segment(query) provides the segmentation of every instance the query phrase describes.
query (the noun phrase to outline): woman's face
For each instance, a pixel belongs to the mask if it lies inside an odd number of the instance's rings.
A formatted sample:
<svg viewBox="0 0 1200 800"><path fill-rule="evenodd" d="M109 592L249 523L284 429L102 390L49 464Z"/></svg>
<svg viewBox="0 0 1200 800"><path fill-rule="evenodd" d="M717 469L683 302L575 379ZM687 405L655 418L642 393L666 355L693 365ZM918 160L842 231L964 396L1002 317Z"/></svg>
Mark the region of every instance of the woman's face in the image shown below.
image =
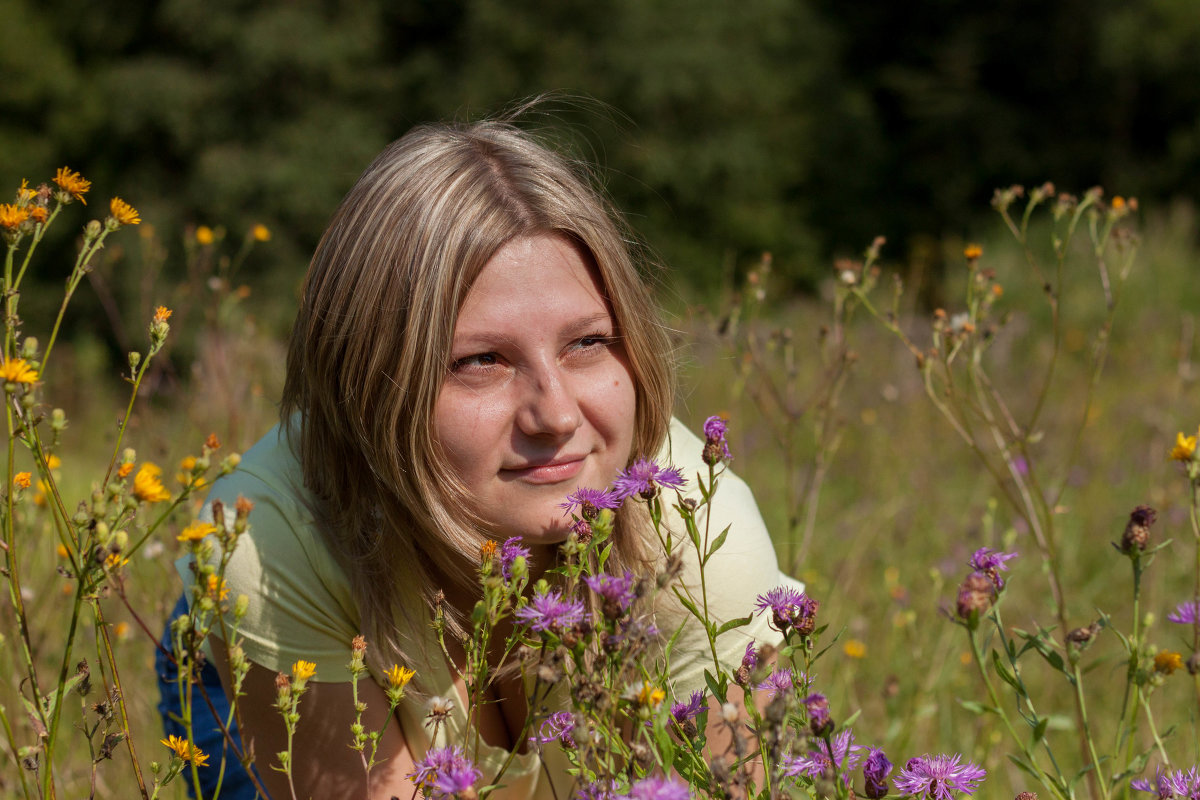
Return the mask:
<svg viewBox="0 0 1200 800"><path fill-rule="evenodd" d="M633 443L636 389L608 302L604 297L596 270L575 245L558 236L541 235L513 240L498 251L480 272L459 313L452 345L451 363L438 398L434 421L436 435L452 467L472 495L476 511L491 527L492 534L500 537L519 536L531 544L552 544L566 539L569 521L558 504L578 487L604 488L628 462Z"/></svg>

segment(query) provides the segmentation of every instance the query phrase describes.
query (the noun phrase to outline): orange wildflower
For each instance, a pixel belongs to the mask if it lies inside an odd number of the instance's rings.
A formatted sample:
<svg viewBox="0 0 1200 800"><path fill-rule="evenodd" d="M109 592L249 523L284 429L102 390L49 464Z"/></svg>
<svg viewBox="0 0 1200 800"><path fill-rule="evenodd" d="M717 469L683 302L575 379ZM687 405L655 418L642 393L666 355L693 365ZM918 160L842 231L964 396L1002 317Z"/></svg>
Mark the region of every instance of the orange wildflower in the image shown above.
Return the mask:
<svg viewBox="0 0 1200 800"><path fill-rule="evenodd" d="M170 499L170 492L165 489L159 477L161 473L161 467L146 461L138 471L134 479L133 495L140 501L151 503L161 502Z"/></svg>
<svg viewBox="0 0 1200 800"><path fill-rule="evenodd" d="M121 225L137 225L141 223L139 212L133 207L118 197L113 197L110 202L110 214L111 218Z"/></svg>
<svg viewBox="0 0 1200 800"><path fill-rule="evenodd" d="M14 477L14 485L19 489L28 489L31 485L31 472L19 472Z"/></svg>
<svg viewBox="0 0 1200 800"><path fill-rule="evenodd" d="M12 204L0 204L0 227L15 230L30 217L28 209Z"/></svg>
<svg viewBox="0 0 1200 800"><path fill-rule="evenodd" d="M169 319L173 312L172 310L165 306L157 306L153 319L154 322L164 322Z"/></svg>
<svg viewBox="0 0 1200 800"><path fill-rule="evenodd" d="M974 261L979 259L983 253L982 247L977 244L971 244L966 246L963 252L965 258L969 261Z"/></svg>
<svg viewBox="0 0 1200 800"><path fill-rule="evenodd" d="M80 173L73 171L66 167L60 167L57 172L54 181L64 192L86 205L86 199L82 196L90 190L91 182L83 178Z"/></svg>

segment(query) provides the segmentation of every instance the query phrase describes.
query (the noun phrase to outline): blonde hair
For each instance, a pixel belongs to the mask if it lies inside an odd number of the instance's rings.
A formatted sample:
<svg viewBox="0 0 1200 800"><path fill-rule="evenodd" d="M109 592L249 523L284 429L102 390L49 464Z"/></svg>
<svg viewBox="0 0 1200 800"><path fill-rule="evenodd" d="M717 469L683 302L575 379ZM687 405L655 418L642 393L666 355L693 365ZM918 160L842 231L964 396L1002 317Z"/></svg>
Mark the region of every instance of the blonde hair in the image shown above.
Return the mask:
<svg viewBox="0 0 1200 800"><path fill-rule="evenodd" d="M418 126L383 151L362 175L340 204L312 259L290 344L281 414L284 421L299 420L293 440L324 539L347 572L375 655L403 656L396 618L415 611L399 607L395 587L408 580L430 605L439 589L417 564L433 564L440 574L469 587L486 533L469 511L467 494L439 452L433 422L436 401L449 364L457 314L480 270L502 246L515 238L539 234L558 234L580 246L596 266L637 386L633 456L654 457L667 435L674 388L668 341L632 255L627 230L585 172L508 122ZM619 519L615 568L645 559L641 533Z"/></svg>

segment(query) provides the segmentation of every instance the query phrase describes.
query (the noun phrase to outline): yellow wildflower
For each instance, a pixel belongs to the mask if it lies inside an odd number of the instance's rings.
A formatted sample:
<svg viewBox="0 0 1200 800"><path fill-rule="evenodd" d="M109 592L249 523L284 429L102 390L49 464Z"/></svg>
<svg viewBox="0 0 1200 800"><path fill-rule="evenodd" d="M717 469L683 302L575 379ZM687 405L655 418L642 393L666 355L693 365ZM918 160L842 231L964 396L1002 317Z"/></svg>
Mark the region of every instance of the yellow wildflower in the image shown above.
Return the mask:
<svg viewBox="0 0 1200 800"><path fill-rule="evenodd" d="M292 665L293 678L297 682L307 681L315 675L316 669L315 663L303 660L299 660Z"/></svg>
<svg viewBox="0 0 1200 800"><path fill-rule="evenodd" d="M115 570L129 563L129 558L123 558L119 552L109 553L104 562L104 566L110 570Z"/></svg>
<svg viewBox="0 0 1200 800"><path fill-rule="evenodd" d="M56 553L59 557L64 559L69 556L69 552L63 544L60 543L56 545Z"/></svg>
<svg viewBox="0 0 1200 800"><path fill-rule="evenodd" d="M54 470L61 466L61 459L57 456L53 454L49 454L46 459L48 469Z"/></svg>
<svg viewBox="0 0 1200 800"><path fill-rule="evenodd" d="M206 580L206 592L209 597L219 601L225 600L229 593L228 587L224 579L214 574L210 574Z"/></svg>
<svg viewBox="0 0 1200 800"><path fill-rule="evenodd" d="M843 646L843 651L846 656L856 659L861 659L865 657L866 649L865 645L862 641L855 639L849 639Z"/></svg>
<svg viewBox="0 0 1200 800"><path fill-rule="evenodd" d="M1123 210L1126 206L1126 201L1122 196L1118 195L1112 198L1111 202L1111 206L1114 211L1118 211Z"/></svg>
<svg viewBox="0 0 1200 800"><path fill-rule="evenodd" d="M1181 654L1177 652L1167 651L1161 651L1154 657L1154 667L1155 671L1168 675L1183 667L1183 660Z"/></svg>
<svg viewBox="0 0 1200 800"><path fill-rule="evenodd" d="M1177 435L1177 440L1175 445L1170 452L1169 456L1170 460L1187 461L1191 459L1195 452L1197 444L1197 436L1186 437L1180 431Z"/></svg>
<svg viewBox="0 0 1200 800"><path fill-rule="evenodd" d="M122 479L128 477L134 466L134 462L126 462L121 464L117 471L118 477Z"/></svg>
<svg viewBox="0 0 1200 800"><path fill-rule="evenodd" d="M159 477L162 469L150 462L145 462L134 477L133 495L140 501L151 503L155 503L169 500L171 496L170 492L165 489Z"/></svg>
<svg viewBox="0 0 1200 800"><path fill-rule="evenodd" d="M37 195L37 191L28 187L28 180L23 178L17 192L17 198L19 202L27 202Z"/></svg>
<svg viewBox="0 0 1200 800"><path fill-rule="evenodd" d="M197 243L203 246L207 246L212 244L214 240L214 233L210 227L202 225L195 230L195 236Z"/></svg>
<svg viewBox="0 0 1200 800"><path fill-rule="evenodd" d="M1004 291L1002 285L998 284L994 284L991 288L993 295L997 298L1002 297Z"/></svg>
<svg viewBox="0 0 1200 800"><path fill-rule="evenodd" d="M197 459L193 456L186 456L180 463L180 471L176 476L177 481L184 486L191 486L198 488L205 486L207 482L203 476L197 476L193 474Z"/></svg>
<svg viewBox="0 0 1200 800"><path fill-rule="evenodd" d="M122 621L116 623L114 626L114 632L119 640L125 640L129 634L129 623Z"/></svg>
<svg viewBox="0 0 1200 800"><path fill-rule="evenodd" d="M190 524L177 536L177 540L181 542L198 542L216 531L216 526L210 523L197 521Z"/></svg>
<svg viewBox="0 0 1200 800"><path fill-rule="evenodd" d="M394 665L384 673L392 689L404 689L415 675L415 671L398 665Z"/></svg>
<svg viewBox="0 0 1200 800"><path fill-rule="evenodd" d="M48 504L46 498L50 491L49 485L45 480L39 479L37 483L37 488L33 500L34 504L40 507L44 507Z"/></svg>
<svg viewBox="0 0 1200 800"><path fill-rule="evenodd" d="M31 483L31 472L19 472L14 477L14 485L19 489L26 489L30 487Z"/></svg>
<svg viewBox="0 0 1200 800"><path fill-rule="evenodd" d="M486 561L491 558L495 558L498 548L497 543L493 540L489 539L480 546L480 555L481 561Z"/></svg>
<svg viewBox="0 0 1200 800"><path fill-rule="evenodd" d="M48 212L46 208L40 205L34 205L29 207L28 208L29 218L37 224L45 223L48 217Z"/></svg>
<svg viewBox="0 0 1200 800"><path fill-rule="evenodd" d="M16 229L29 218L29 212L26 208L11 204L0 204L0 227L11 229Z"/></svg>
<svg viewBox="0 0 1200 800"><path fill-rule="evenodd" d="M31 384L37 381L38 377L37 371L28 365L27 360L18 358L0 360L0 377L6 382Z"/></svg>
<svg viewBox="0 0 1200 800"><path fill-rule="evenodd" d="M162 744L174 751L175 755L184 761L193 761L199 768L207 765L208 757L200 749L183 738L170 734L167 739L160 739Z"/></svg>
<svg viewBox="0 0 1200 800"><path fill-rule="evenodd" d="M113 197L110 202L110 216L118 223L122 225L137 225L141 223L139 212L133 207L118 197Z"/></svg>
<svg viewBox="0 0 1200 800"><path fill-rule="evenodd" d="M648 682L644 682L642 687L638 692L636 696L637 703L644 707L658 708L665 699L665 692L661 689Z"/></svg>
<svg viewBox="0 0 1200 800"><path fill-rule="evenodd" d="M963 253L965 258L969 261L974 261L979 259L983 253L982 247L977 244L969 244L964 249Z"/></svg>
<svg viewBox="0 0 1200 800"><path fill-rule="evenodd" d="M86 205L86 201L83 195L90 190L91 182L83 178L80 173L71 171L68 167L60 167L57 172L54 181L62 190Z"/></svg>
<svg viewBox="0 0 1200 800"><path fill-rule="evenodd" d="M157 306L153 319L154 322L164 322L169 319L173 312L171 309L165 306Z"/></svg>
<svg viewBox="0 0 1200 800"><path fill-rule="evenodd" d="M252 229L252 235L255 240L261 242L269 241L271 237L271 232L264 224L256 224Z"/></svg>

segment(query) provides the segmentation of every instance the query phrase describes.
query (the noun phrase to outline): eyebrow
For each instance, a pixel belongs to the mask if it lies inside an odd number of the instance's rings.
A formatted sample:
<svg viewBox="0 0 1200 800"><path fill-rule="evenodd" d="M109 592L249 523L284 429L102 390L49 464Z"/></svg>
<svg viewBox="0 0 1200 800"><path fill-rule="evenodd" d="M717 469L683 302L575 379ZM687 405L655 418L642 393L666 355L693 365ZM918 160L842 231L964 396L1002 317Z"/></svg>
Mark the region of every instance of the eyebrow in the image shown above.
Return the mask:
<svg viewBox="0 0 1200 800"><path fill-rule="evenodd" d="M612 336L617 336L617 328L615 320L608 311L592 314L572 320L561 329L560 333L568 338L593 333L597 327L603 325L612 327ZM456 335L451 343L453 349L489 346L498 343L511 341L508 336L486 331L476 331L462 337Z"/></svg>

